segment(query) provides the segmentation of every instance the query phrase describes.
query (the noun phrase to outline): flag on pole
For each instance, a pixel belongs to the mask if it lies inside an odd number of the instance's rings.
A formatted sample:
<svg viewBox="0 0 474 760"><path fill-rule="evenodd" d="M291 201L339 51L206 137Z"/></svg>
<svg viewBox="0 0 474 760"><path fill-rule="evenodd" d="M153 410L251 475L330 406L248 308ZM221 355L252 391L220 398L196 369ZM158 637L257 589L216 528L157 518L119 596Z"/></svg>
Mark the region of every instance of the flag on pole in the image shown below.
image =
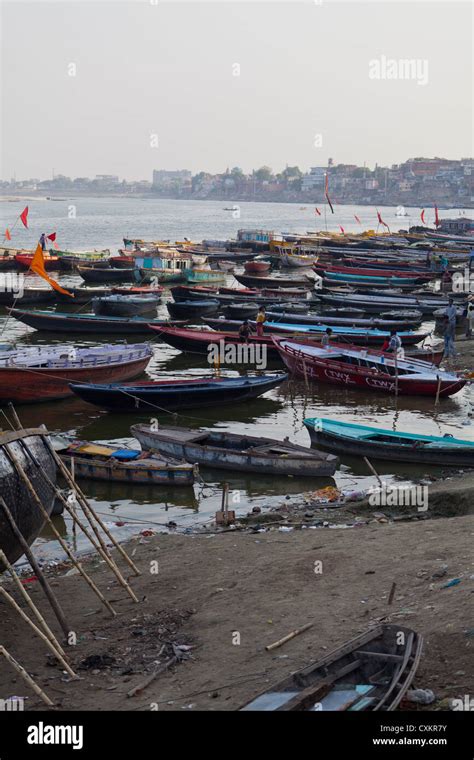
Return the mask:
<svg viewBox="0 0 474 760"><path fill-rule="evenodd" d="M29 210L28 206L27 206L20 215L20 218L25 228L28 228L28 216Z"/></svg>
<svg viewBox="0 0 474 760"><path fill-rule="evenodd" d="M361 222L360 218L356 215L354 215L355 220L360 224L361 224Z"/></svg>
<svg viewBox="0 0 474 760"><path fill-rule="evenodd" d="M321 216L321 212L316 206L315 209L315 214L318 214L316 215Z"/></svg>
<svg viewBox="0 0 474 760"><path fill-rule="evenodd" d="M333 214L334 214L334 210L330 199L328 193L328 175L326 171L325 178L325 196L332 213Z"/></svg>
<svg viewBox="0 0 474 760"><path fill-rule="evenodd" d="M343 234L345 234L345 232L344 228L340 225L339 224L342 235Z"/></svg>
<svg viewBox="0 0 474 760"><path fill-rule="evenodd" d="M11 241L11 234L9 229L7 228L6 228L4 237L6 238L4 239Z"/></svg>
<svg viewBox="0 0 474 760"><path fill-rule="evenodd" d="M30 266L30 270L37 274L48 282L52 288L61 293L69 296L74 297L69 291L63 288L54 280L47 275L45 268L45 261L41 243L38 244Z"/></svg>
<svg viewBox="0 0 474 760"><path fill-rule="evenodd" d="M387 223L384 222L379 211L377 209L377 216L379 224L383 225L385 227L390 231L390 229Z"/></svg>
<svg viewBox="0 0 474 760"><path fill-rule="evenodd" d="M50 233L52 234L47 235L47 239L52 241L53 243L56 239L56 232Z"/></svg>
<svg viewBox="0 0 474 760"><path fill-rule="evenodd" d="M425 224L425 210L424 208L421 212L420 217L423 224Z"/></svg>
<svg viewBox="0 0 474 760"><path fill-rule="evenodd" d="M438 209L436 205L435 206L435 225L437 228L440 224L440 222L438 214Z"/></svg>

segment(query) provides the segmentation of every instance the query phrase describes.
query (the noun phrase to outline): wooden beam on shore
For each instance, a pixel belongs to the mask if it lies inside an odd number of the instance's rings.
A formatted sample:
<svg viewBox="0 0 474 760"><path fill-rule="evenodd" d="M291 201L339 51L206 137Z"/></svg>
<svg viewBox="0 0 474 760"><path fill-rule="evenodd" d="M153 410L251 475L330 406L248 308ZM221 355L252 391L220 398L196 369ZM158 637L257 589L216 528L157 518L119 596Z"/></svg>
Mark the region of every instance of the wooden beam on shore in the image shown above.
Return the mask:
<svg viewBox="0 0 474 760"><path fill-rule="evenodd" d="M54 708L54 704L50 698L46 695L22 666L12 656L5 648L4 646L0 645L0 652L21 677L43 701L47 705Z"/></svg>

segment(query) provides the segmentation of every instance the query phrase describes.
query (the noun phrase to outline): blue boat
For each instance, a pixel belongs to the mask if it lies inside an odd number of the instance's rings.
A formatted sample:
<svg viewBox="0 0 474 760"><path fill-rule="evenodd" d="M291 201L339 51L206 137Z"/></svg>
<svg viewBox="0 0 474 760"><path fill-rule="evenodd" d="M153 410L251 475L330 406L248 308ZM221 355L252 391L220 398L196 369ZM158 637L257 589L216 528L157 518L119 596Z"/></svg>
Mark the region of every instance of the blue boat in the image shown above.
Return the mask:
<svg viewBox="0 0 474 760"><path fill-rule="evenodd" d="M400 277L392 276L388 277L380 276L373 276L354 274L338 273L324 270L323 275L326 280L335 280L343 282L373 283L382 284L389 284L395 286L401 286L406 285L415 286L420 283L420 279L416 277Z"/></svg>
<svg viewBox="0 0 474 760"><path fill-rule="evenodd" d="M390 332L377 329L366 330L357 328L330 326L334 339L339 335L356 340L362 339L368 343L372 342L378 344L382 343L385 338L390 338ZM313 334L320 335L325 333L328 328L327 325L290 324L279 322L265 322L265 332L286 333ZM411 331L397 332L403 344L410 345L417 343L425 339L429 333L418 333Z"/></svg>
<svg viewBox="0 0 474 760"><path fill-rule="evenodd" d="M442 436L434 436L402 432L356 424L325 418L316 417L303 420L313 444L339 454L393 461L457 467L474 467L474 442L456 438L449 434Z"/></svg>
<svg viewBox="0 0 474 760"><path fill-rule="evenodd" d="M182 379L173 379L135 383L97 384L79 383L70 385L71 390L82 399L97 406L116 412L136 412L140 410L149 414L155 411L165 411L228 404L247 401L263 394L279 385L289 377L286 373L268 375L233 377L201 377Z"/></svg>

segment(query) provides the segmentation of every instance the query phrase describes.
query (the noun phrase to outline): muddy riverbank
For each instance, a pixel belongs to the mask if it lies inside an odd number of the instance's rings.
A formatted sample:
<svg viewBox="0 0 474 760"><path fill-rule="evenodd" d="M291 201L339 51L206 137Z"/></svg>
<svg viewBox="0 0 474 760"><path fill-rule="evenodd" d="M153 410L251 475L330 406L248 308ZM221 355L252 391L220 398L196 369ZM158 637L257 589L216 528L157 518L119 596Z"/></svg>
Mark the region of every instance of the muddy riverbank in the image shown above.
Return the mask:
<svg viewBox="0 0 474 760"><path fill-rule="evenodd" d="M311 528L290 531L244 532L231 531L215 534L138 536L126 545L143 574L131 581L140 603L134 604L95 557L86 562L91 575L118 611L113 620L83 581L68 568L47 571L72 629L77 633L77 646L67 649L71 660L82 680L67 683L58 668L52 667L46 649L32 638L17 615L0 603L2 618L2 642L31 672L60 709L87 710L233 710L278 679L312 661L380 621L395 622L415 628L425 637L424 652L414 685L434 690L436 701L429 709L446 709L448 699L473 693L472 652L474 637L471 612L474 587L472 550L474 519L468 516L383 524L377 520L347 529ZM27 695L26 710L41 709L42 704L6 665L0 673L0 696ZM183 658L135 697L126 696L172 653L173 644ZM308 622L314 623L311 629L269 654L263 647ZM50 621L49 609L36 581L25 586ZM393 582L397 585L392 605L387 604ZM461 579L457 585L445 587L454 578ZM322 572L315 572L316 562L322 562Z"/></svg>

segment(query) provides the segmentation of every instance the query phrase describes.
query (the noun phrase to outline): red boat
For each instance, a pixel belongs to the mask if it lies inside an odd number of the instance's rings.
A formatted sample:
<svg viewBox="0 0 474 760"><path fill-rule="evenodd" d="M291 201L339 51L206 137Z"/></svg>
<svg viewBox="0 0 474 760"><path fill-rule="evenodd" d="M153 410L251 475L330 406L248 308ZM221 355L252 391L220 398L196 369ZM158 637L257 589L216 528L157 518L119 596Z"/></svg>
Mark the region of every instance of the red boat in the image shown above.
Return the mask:
<svg viewBox="0 0 474 760"><path fill-rule="evenodd" d="M60 261L59 257L53 256L47 252L43 252L44 261L45 269L50 270L59 269L60 265L59 263ZM32 263L34 254L32 253L30 254L17 254L14 259L21 269L29 269Z"/></svg>
<svg viewBox="0 0 474 760"><path fill-rule="evenodd" d="M216 331L197 329L191 329L167 327L152 327L157 333L157 337L166 343L184 352L203 354L209 354L209 346L221 345L226 346L231 345L235 346L244 345L244 341L240 340L237 333ZM255 335L250 335L247 343L250 347L262 345L266 347L268 357L278 358L278 351L272 342L272 339L270 335L259 337Z"/></svg>
<svg viewBox="0 0 474 760"><path fill-rule="evenodd" d="M144 294L152 295L153 294L161 294L164 289L162 286L131 286L129 287L114 287L111 289L113 294L125 295Z"/></svg>
<svg viewBox="0 0 474 760"><path fill-rule="evenodd" d="M245 262L244 267L245 272L249 274L260 274L269 271L271 266L271 262L265 261L261 261L253 260L251 261Z"/></svg>
<svg viewBox="0 0 474 760"><path fill-rule="evenodd" d="M312 269L318 274L322 275L326 272L332 272L340 274L347 274L367 276L400 277L411 278L415 277L420 280L428 281L437 276L436 273L432 273L424 271L387 269L377 268L369 268L328 264L315 264Z"/></svg>
<svg viewBox="0 0 474 760"><path fill-rule="evenodd" d="M380 391L391 394L406 395L438 396L443 397L453 395L464 387L467 381L456 374L438 370L426 362L414 359L396 359L387 354L357 349L351 346L333 345L326 347L305 344L297 341L273 337L273 342L287 368L296 375L305 379L329 383L349 388Z"/></svg>
<svg viewBox="0 0 474 760"><path fill-rule="evenodd" d="M139 376L147 366L153 354L151 346L141 343L136 345L130 344L100 346L96 348L86 348L37 346L20 351L5 352L0 359L0 402L28 403L61 399L74 395L69 383L108 383L129 380ZM14 354L11 358L7 354Z"/></svg>

